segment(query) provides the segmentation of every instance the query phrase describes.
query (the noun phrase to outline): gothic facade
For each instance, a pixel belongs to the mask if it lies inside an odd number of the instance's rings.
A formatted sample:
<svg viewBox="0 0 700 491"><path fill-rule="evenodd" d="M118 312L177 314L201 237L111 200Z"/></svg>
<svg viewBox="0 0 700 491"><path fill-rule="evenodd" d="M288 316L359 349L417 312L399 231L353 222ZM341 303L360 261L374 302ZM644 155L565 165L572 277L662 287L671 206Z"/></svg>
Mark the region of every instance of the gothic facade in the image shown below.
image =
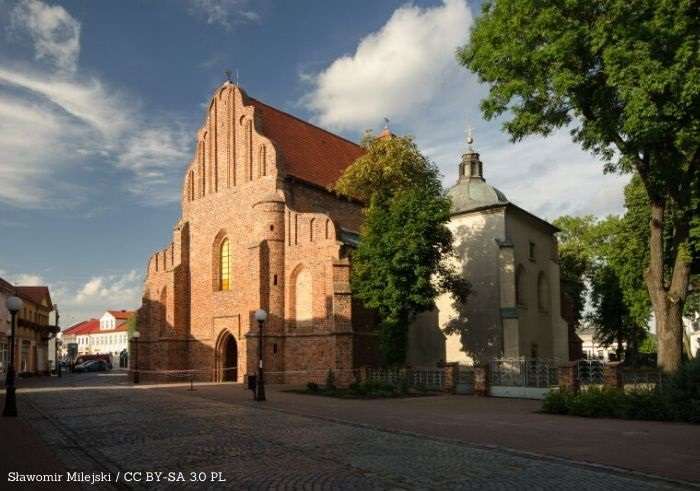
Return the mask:
<svg viewBox="0 0 700 491"><path fill-rule="evenodd" d="M201 380L242 380L257 367L259 330L252 314L261 307L270 314L263 330L263 354L266 376L271 382L294 383L323 380L330 368L340 377L350 376L352 368L376 362L375 338L369 314L351 300L348 251L356 242L361 220L360 205L327 191L347 166L363 153L360 146L251 98L238 86L226 81L212 96L203 126L198 130L194 158L186 170L182 191L182 212L168 247L153 254L148 262L142 306L138 314L138 354L132 358L146 376L164 371L195 370Z"/></svg>

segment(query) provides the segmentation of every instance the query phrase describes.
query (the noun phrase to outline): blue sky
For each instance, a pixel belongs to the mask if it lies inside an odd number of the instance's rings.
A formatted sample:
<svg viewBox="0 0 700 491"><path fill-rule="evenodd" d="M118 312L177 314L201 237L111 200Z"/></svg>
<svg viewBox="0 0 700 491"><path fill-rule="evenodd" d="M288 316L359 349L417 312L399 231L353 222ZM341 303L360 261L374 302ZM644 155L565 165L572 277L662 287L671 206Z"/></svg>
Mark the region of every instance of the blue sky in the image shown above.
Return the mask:
<svg viewBox="0 0 700 491"><path fill-rule="evenodd" d="M365 128L380 129L388 115L393 132L414 135L422 150L440 166L448 185L454 181L467 125L474 127L476 145L484 161L486 178L516 203L550 220L563 213L601 215L621 211L624 177L602 175L602 165L571 142L566 131L513 144L500 130L500 121L482 121L477 104L487 89L455 61L454 50L465 42L478 7L463 0L427 1L355 1L351 2L210 0L89 2L85 1L0 0L0 276L23 284L49 284L66 325L109 309L134 308L139 304L146 258L167 243L179 214L178 198L182 173L191 156L195 132L203 117L203 108L227 68L238 72L239 83L254 97L358 141Z"/></svg>

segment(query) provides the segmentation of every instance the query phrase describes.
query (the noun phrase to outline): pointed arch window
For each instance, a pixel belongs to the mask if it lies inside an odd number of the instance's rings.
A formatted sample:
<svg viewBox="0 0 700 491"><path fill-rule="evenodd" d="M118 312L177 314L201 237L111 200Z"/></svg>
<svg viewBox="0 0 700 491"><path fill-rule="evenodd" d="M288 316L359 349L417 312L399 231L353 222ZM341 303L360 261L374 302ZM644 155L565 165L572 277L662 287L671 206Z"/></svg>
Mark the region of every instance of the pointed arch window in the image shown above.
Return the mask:
<svg viewBox="0 0 700 491"><path fill-rule="evenodd" d="M296 327L311 326L313 317L312 312L313 299L312 290L312 277L310 272L307 268L303 268L297 272L294 284L294 314Z"/></svg>
<svg viewBox="0 0 700 491"><path fill-rule="evenodd" d="M219 266L220 272L220 290L230 290L230 244L228 239L224 239L220 247L219 256L220 262Z"/></svg>

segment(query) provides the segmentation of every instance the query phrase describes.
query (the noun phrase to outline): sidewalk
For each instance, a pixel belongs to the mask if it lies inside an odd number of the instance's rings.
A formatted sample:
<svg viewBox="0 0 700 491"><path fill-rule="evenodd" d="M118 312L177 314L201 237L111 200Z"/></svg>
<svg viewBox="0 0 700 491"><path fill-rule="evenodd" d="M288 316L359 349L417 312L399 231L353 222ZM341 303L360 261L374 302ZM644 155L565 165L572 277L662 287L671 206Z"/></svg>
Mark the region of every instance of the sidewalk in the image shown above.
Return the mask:
<svg viewBox="0 0 700 491"><path fill-rule="evenodd" d="M295 414L371 426L390 431L407 432L483 446L560 458L603 466L607 466L674 479L700 483L700 425L661 422L582 418L537 413L541 406L541 401L451 395L417 398L370 400L346 400L285 392L285 387L271 385L267 387L267 401L263 403L252 402L250 392L239 386L223 386L195 386L194 392L173 389L192 396L239 404L256 405Z"/></svg>
<svg viewBox="0 0 700 491"><path fill-rule="evenodd" d="M66 468L58 459L49 446L38 437L28 423L24 421L21 417L11 418L0 417L0 441L3 447L2 458L0 458L0 481L4 490L15 485L19 487L32 488L32 484L19 482L15 483L8 483L9 472L15 472L23 474L52 474L57 473L65 475ZM53 487L64 489L81 489L66 482L56 483L44 482L33 486L42 488Z"/></svg>

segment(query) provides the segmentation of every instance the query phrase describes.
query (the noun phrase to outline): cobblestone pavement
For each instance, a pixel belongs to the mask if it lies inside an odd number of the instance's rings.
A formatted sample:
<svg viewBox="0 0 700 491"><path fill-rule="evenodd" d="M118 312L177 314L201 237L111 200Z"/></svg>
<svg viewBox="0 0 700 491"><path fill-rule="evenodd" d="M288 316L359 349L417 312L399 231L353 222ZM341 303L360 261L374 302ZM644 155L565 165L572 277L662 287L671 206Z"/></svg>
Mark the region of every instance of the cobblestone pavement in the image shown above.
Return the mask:
<svg viewBox="0 0 700 491"><path fill-rule="evenodd" d="M79 377L91 377L95 375L73 375L69 386L52 390L22 390L19 400L22 416L54 450L69 470L91 473L107 472L114 481L119 473L120 481L95 486L89 489L129 488L140 489L527 489L594 489L617 490L677 489L682 486L659 480L570 464L560 461L527 457L502 451L479 448L434 439L384 431L259 408L192 397L170 390L132 388L118 377L104 378L103 386L79 389ZM125 472L182 472L187 480L193 471L207 477L207 482L124 483ZM226 482L210 482L211 473L220 473Z"/></svg>

